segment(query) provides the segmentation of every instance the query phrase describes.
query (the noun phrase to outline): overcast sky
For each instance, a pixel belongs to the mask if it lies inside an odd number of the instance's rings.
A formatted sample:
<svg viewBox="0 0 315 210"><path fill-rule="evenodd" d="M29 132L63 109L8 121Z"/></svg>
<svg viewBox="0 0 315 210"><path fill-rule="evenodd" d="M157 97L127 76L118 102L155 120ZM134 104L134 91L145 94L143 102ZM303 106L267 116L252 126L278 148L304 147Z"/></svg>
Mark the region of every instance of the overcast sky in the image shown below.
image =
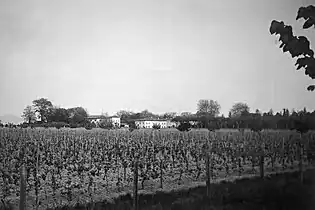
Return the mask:
<svg viewBox="0 0 315 210"><path fill-rule="evenodd" d="M85 107L90 114L99 114L103 111L112 114L122 109L126 110L141 111L145 109L158 113L172 111L179 112L188 111L195 112L198 99L216 99L221 105L221 113L227 114L234 102L247 102L253 111L257 108L265 112L272 108L277 111L285 107L289 108L314 110L315 104L315 92L306 92L306 87L312 82L302 71L296 72L294 62L288 54L283 54L276 42L277 38L269 34L269 27L272 19L281 20L294 26L295 34L308 36L315 44L315 30L302 31L302 21L295 22L298 7L309 5L313 0L239 0L235 1L215 0L104 0L97 1L61 0L19 0L0 0L0 115L9 114L20 116L25 106L31 104L33 100L41 97L48 98L55 105L67 108L77 106Z"/></svg>

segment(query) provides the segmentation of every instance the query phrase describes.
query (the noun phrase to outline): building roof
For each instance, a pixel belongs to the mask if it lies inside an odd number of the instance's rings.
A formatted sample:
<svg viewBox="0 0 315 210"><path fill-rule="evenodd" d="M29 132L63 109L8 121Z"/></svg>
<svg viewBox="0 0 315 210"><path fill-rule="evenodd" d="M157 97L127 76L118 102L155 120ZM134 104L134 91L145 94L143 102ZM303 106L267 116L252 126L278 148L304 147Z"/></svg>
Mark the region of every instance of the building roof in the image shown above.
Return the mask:
<svg viewBox="0 0 315 210"><path fill-rule="evenodd" d="M91 119L100 119L104 117L105 116L97 115L90 115L86 118Z"/></svg>

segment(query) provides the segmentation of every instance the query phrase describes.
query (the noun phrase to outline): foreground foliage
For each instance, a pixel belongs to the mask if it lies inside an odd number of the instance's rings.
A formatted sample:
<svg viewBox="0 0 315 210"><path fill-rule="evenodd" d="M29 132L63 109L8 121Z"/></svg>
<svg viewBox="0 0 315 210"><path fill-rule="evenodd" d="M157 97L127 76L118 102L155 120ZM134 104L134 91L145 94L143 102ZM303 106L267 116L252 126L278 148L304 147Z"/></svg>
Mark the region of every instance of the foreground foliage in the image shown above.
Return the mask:
<svg viewBox="0 0 315 210"><path fill-rule="evenodd" d="M296 62L297 70L304 68L305 70L305 75L309 76L311 79L315 79L315 64L314 51L310 47L310 41L304 36L297 36L293 35L292 26L288 25L285 25L283 21L279 21L273 20L271 23L269 30L271 34L280 35L279 40L281 43L280 48L282 48L283 52L289 52L293 58L297 58ZM315 28L315 6L311 5L305 7L300 7L297 13L296 20L304 19L303 29L308 29L312 27ZM315 85L309 85L307 88L308 91L315 91Z"/></svg>

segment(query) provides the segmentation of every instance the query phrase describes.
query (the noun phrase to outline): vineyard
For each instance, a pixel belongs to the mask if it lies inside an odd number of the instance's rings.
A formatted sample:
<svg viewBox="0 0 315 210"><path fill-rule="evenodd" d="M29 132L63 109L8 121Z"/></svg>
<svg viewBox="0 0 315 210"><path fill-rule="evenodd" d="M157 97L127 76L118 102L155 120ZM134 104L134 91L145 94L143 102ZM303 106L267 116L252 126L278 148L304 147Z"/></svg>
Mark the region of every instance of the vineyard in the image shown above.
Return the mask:
<svg viewBox="0 0 315 210"><path fill-rule="evenodd" d="M66 205L72 205L103 200L108 197L123 192L133 192L135 174L137 174L139 191L152 191L160 189L172 189L178 186L188 186L205 182L210 175L211 183L220 178L250 174L281 171L290 168L299 168L313 165L315 146L315 133L311 132L301 135L293 131L231 132L214 132L195 130L187 132L155 130L146 131L136 130L132 132L127 131L101 130L45 129L18 129L2 128L0 132L0 195L4 202L18 203L20 190L20 170L22 163L26 170L26 202L29 209L43 209ZM207 174L207 165L210 172ZM138 173L134 173L136 168Z"/></svg>

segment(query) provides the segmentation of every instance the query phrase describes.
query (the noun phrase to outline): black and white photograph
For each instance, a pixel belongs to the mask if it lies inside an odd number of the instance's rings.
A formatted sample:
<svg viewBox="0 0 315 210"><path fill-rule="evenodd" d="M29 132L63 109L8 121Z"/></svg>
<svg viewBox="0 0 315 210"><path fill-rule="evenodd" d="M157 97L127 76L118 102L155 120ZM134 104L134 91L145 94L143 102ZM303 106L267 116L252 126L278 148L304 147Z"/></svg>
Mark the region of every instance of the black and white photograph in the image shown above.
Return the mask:
<svg viewBox="0 0 315 210"><path fill-rule="evenodd" d="M0 0L0 210L315 210L315 0L85 0Z"/></svg>

